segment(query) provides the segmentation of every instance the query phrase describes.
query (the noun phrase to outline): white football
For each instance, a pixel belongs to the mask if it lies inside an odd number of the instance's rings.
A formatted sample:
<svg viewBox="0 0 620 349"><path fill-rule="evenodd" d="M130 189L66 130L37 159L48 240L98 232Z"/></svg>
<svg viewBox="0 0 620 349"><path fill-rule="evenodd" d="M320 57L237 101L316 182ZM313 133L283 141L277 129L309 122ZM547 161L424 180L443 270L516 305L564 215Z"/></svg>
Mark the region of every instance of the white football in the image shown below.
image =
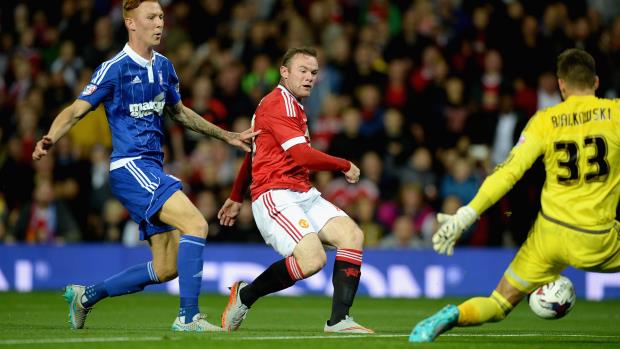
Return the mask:
<svg viewBox="0 0 620 349"><path fill-rule="evenodd" d="M575 304L576 296L572 282L564 276L560 276L559 278L534 290L528 297L529 305L532 311L538 316L545 319L558 319L563 317L568 314Z"/></svg>

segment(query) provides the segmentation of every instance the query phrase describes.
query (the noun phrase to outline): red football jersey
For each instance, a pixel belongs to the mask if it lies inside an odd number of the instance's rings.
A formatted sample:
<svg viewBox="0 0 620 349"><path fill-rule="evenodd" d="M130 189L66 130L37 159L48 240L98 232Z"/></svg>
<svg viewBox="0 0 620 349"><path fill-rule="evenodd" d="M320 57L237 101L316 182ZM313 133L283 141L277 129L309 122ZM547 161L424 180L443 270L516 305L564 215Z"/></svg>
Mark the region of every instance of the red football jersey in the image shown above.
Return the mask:
<svg viewBox="0 0 620 349"><path fill-rule="evenodd" d="M307 192L311 187L309 170L298 165L286 151L293 146L299 144L310 144L306 116L303 105L282 85L278 85L275 89L262 99L257 108L252 121L255 130L261 130L261 133L254 138L252 168L252 179L251 190L252 200L256 200L261 194L271 189L288 189L301 192Z"/></svg>

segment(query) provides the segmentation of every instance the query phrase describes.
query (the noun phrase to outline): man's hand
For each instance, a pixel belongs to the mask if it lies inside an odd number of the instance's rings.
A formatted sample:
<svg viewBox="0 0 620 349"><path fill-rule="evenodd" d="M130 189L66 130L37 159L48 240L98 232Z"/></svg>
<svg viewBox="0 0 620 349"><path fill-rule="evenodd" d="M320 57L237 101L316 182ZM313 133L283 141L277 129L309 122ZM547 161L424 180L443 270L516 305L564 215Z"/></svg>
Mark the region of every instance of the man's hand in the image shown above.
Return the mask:
<svg viewBox="0 0 620 349"><path fill-rule="evenodd" d="M236 218L239 214L241 209L242 204L234 201L230 198L226 200L226 201L222 207L219 211L217 216L222 226L233 226L235 222Z"/></svg>
<svg viewBox="0 0 620 349"><path fill-rule="evenodd" d="M52 147L54 143L51 138L47 135L45 135L42 139L38 141L33 152L32 156L33 160L39 160L43 157L48 154L48 150Z"/></svg>
<svg viewBox="0 0 620 349"><path fill-rule="evenodd" d="M463 206L453 215L449 215L441 213L437 213L437 221L442 225L432 237L433 249L440 254L446 254L450 257L453 253L453 249L456 242L463 232L471 226L477 219L478 215L474 209L468 206Z"/></svg>
<svg viewBox="0 0 620 349"><path fill-rule="evenodd" d="M347 181L348 182L352 184L359 182L360 170L354 163L350 162L350 168L348 171L344 172L345 177Z"/></svg>
<svg viewBox="0 0 620 349"><path fill-rule="evenodd" d="M260 129L254 133L253 128L251 128L239 133L230 132L231 138L230 136L227 142L231 145L235 146L247 152L251 152L250 144L252 143L252 138L261 133Z"/></svg>

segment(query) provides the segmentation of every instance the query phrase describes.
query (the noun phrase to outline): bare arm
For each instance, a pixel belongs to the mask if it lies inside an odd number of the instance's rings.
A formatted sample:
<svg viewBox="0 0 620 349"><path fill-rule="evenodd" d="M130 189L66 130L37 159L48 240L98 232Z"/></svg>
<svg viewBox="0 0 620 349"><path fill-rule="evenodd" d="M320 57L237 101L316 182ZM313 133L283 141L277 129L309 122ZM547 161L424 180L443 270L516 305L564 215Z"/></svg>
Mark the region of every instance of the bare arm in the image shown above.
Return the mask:
<svg viewBox="0 0 620 349"><path fill-rule="evenodd" d="M59 113L57 117L54 120L47 134L42 139L38 141L32 156L34 160L39 160L48 153L48 150L76 124L80 120L91 110L92 105L84 100L76 99L72 104Z"/></svg>
<svg viewBox="0 0 620 349"><path fill-rule="evenodd" d="M185 107L181 101L176 104L171 106L166 106L168 113L172 119L178 122L187 128L205 135L222 140L247 152L251 151L248 145L253 137L261 132L260 131L254 132L250 129L240 133L226 131L206 120L189 108Z"/></svg>
<svg viewBox="0 0 620 349"><path fill-rule="evenodd" d="M191 109L184 106L182 102L179 102L173 106L166 105L167 111L172 119L178 122L187 128L205 135L219 139L227 142L234 137L234 133L226 131L206 120Z"/></svg>

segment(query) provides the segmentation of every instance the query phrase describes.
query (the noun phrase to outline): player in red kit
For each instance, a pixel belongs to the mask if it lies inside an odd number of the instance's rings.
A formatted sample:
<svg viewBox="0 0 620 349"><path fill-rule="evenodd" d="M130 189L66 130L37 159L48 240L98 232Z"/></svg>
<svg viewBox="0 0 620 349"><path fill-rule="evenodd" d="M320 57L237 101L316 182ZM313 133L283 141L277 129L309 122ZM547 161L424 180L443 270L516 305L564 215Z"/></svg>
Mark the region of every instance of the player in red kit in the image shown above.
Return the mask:
<svg viewBox="0 0 620 349"><path fill-rule="evenodd" d="M247 155L237 177L230 197L219 211L218 216L222 225L232 226L240 211L243 194L251 181L252 209L256 223L266 243L273 248L285 258L274 263L250 283L239 281L232 285L228 304L221 317L223 329L230 331L237 330L249 309L258 298L291 287L296 281L312 276L326 265L325 245L337 248L332 281L334 289L331 317L324 326L324 332L369 334L375 332L357 323L348 315L359 284L362 259L363 233L353 220L340 209L323 198L318 190L312 187L309 177L310 171L342 171L350 184L359 181L359 168L347 160L329 155L314 149L310 145L307 119L301 99L309 96L319 70L316 51L311 48L294 48L288 50L284 56L280 70L281 77L280 84L260 102L252 121L255 130L262 130L254 139L253 152Z"/></svg>

